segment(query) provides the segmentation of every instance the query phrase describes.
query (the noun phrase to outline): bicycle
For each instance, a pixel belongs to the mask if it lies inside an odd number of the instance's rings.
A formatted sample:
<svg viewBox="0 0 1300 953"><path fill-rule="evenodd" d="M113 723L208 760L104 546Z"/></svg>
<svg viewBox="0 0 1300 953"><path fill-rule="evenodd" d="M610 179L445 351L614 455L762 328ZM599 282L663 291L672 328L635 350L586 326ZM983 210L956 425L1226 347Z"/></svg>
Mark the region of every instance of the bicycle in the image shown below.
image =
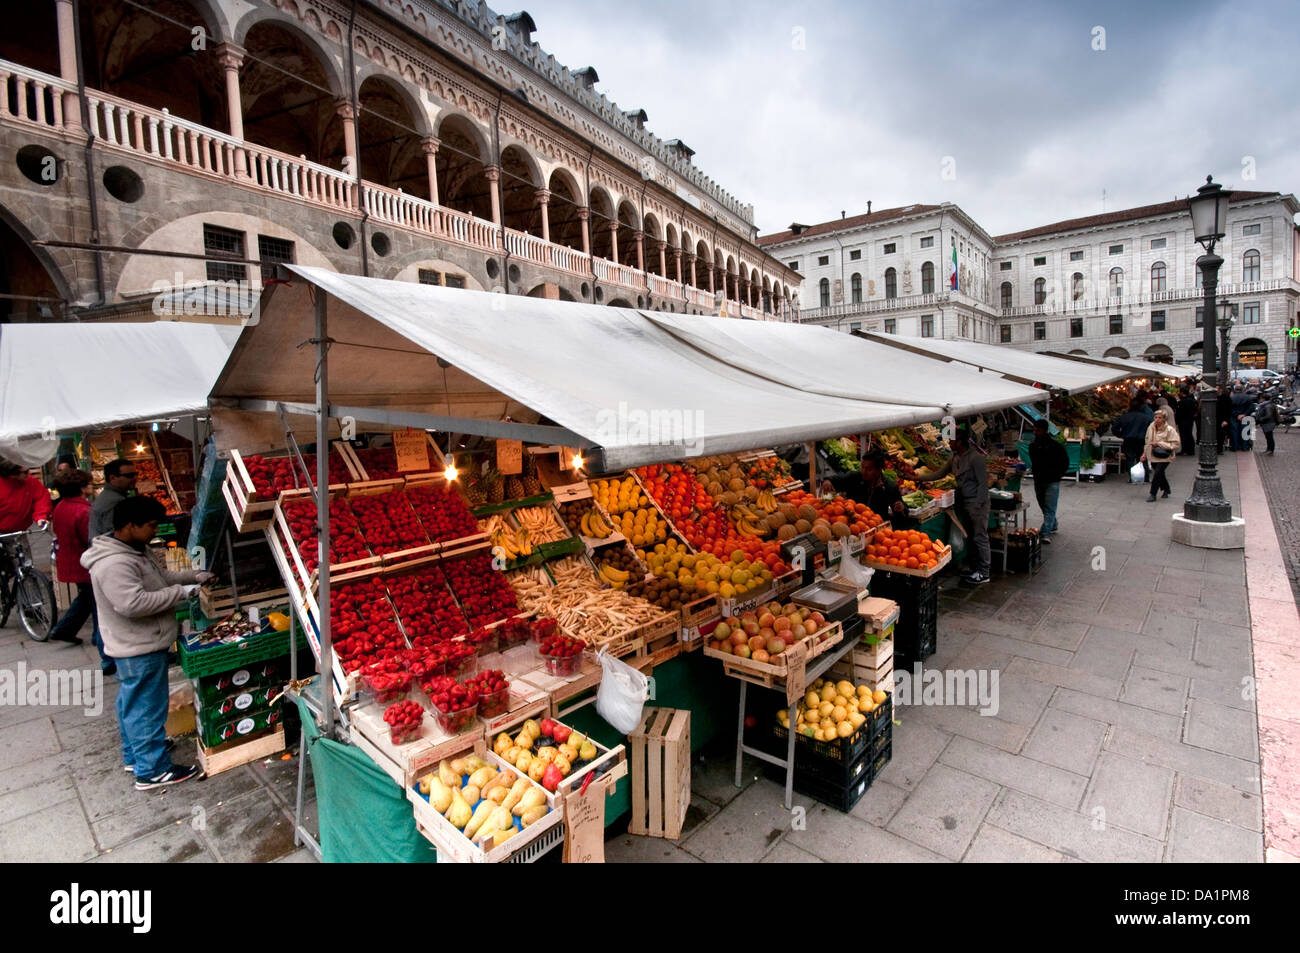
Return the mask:
<svg viewBox="0 0 1300 953"><path fill-rule="evenodd" d="M11 612L16 608L21 626L33 640L43 642L47 640L57 620L57 608L54 588L49 579L36 568L32 560L28 540L29 530L0 534L0 628L7 624Z"/></svg>

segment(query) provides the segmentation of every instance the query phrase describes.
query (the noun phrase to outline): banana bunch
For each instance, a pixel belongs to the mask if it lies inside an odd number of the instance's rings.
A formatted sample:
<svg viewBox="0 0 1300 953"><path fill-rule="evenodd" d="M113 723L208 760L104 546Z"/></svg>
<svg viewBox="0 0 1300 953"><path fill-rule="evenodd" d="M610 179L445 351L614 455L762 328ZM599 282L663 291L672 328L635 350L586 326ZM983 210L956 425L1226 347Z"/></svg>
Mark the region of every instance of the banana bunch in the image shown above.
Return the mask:
<svg viewBox="0 0 1300 953"><path fill-rule="evenodd" d="M609 583L612 588L617 589L623 589L631 575L627 571L617 569L607 564L600 564L598 571L602 578Z"/></svg>
<svg viewBox="0 0 1300 953"><path fill-rule="evenodd" d="M539 543L548 543L568 538L568 530L559 524L550 508L542 506L516 508L513 514L523 530L527 532L530 540Z"/></svg>
<svg viewBox="0 0 1300 953"><path fill-rule="evenodd" d="M480 524L480 530L488 534L490 543L494 551L499 548L508 562L532 555L534 548L527 528L513 529L500 514L495 514Z"/></svg>
<svg viewBox="0 0 1300 953"><path fill-rule="evenodd" d="M765 520L765 513L761 511L761 505L757 508L751 504L739 503L732 506L730 516L739 534L743 536L758 538L763 538L769 535L771 531Z"/></svg>
<svg viewBox="0 0 1300 953"><path fill-rule="evenodd" d="M760 492L756 502L757 506L765 513L771 513L777 510L778 506L778 502L774 493L770 490L764 490Z"/></svg>
<svg viewBox="0 0 1300 953"><path fill-rule="evenodd" d="M580 523L582 535L592 538L601 539L606 538L612 534L613 529L607 525L601 513L593 508L585 512L582 517Z"/></svg>

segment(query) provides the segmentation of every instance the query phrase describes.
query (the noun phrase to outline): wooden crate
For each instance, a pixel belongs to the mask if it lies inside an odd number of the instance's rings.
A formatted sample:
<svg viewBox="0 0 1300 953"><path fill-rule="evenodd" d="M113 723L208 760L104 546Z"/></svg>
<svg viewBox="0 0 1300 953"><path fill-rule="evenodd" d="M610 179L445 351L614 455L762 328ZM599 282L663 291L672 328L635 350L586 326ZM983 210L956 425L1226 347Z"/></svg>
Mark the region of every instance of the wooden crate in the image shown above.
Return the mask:
<svg viewBox="0 0 1300 953"><path fill-rule="evenodd" d="M680 613L676 610L665 614L638 627L640 645L635 652L639 656L649 655L680 641L681 626Z"/></svg>
<svg viewBox="0 0 1300 953"><path fill-rule="evenodd" d="M509 691L509 705L507 711L491 719L480 718L486 742L490 748L496 735L531 718L540 719L550 716L550 697L543 691L522 681L518 681L507 675L510 682Z"/></svg>
<svg viewBox="0 0 1300 953"><path fill-rule="evenodd" d="M441 730L431 714L426 715L418 739L397 746L391 743L389 726L382 718L384 706L369 704L352 709L350 732L353 743L364 751L401 787L408 790L427 769L445 758L472 751L482 756L485 751L482 722L475 718L459 735L449 735Z"/></svg>
<svg viewBox="0 0 1300 953"><path fill-rule="evenodd" d="M546 803L550 809L546 816L529 827L519 832L498 847L487 850L471 840L431 806L428 800L412 785L406 785L406 796L412 805L417 828L437 849L439 863L499 863L520 860L531 861L562 841L564 836L563 815L563 801L554 794L546 791ZM541 786L529 780L529 785L544 791Z"/></svg>
<svg viewBox="0 0 1300 953"><path fill-rule="evenodd" d="M703 637L708 635L722 619L720 600L717 595L708 595L681 606L680 640L693 649L701 644Z"/></svg>
<svg viewBox="0 0 1300 953"><path fill-rule="evenodd" d="M765 687L770 688L785 684L790 672L785 654L777 656L774 662L760 662L716 650L705 644L703 648L704 654L722 660L725 674ZM805 663L828 651L840 642L843 636L843 625L836 620L801 641L809 647Z"/></svg>
<svg viewBox="0 0 1300 953"><path fill-rule="evenodd" d="M855 650L853 656L840 661L832 668L832 672L847 678L856 684L869 686L872 690L883 689L892 693L894 689L894 657L892 652L886 660L876 666L858 654L860 648Z"/></svg>
<svg viewBox="0 0 1300 953"><path fill-rule="evenodd" d="M646 707L640 726L627 737L631 752L632 807L629 834L676 839L680 836L691 797L690 712L685 710Z"/></svg>
<svg viewBox="0 0 1300 953"><path fill-rule="evenodd" d="M277 724L274 728L259 736L225 743L215 747L206 747L199 743L197 756L199 765L204 772L209 777L285 750L286 745L283 724Z"/></svg>
<svg viewBox="0 0 1300 953"><path fill-rule="evenodd" d="M234 594L231 587L204 587L199 590L199 601L203 614L210 619L220 619L236 611ZM240 594L239 603L240 610L246 613L249 608L255 606L260 610L269 610L287 606L290 597L287 588L282 588L254 591Z"/></svg>
<svg viewBox="0 0 1300 953"><path fill-rule="evenodd" d="M853 652L854 665L861 665L876 670L881 668L888 663L892 663L894 652L893 638L889 638L872 645L859 645Z"/></svg>

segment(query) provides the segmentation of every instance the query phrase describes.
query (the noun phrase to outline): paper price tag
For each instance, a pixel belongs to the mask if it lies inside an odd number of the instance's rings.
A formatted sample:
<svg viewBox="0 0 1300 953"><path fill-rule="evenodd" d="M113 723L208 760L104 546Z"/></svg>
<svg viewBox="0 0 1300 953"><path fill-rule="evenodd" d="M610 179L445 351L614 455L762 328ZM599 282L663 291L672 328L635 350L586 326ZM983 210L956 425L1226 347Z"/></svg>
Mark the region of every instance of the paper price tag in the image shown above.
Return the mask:
<svg viewBox="0 0 1300 953"><path fill-rule="evenodd" d="M806 661L808 649L806 642L800 641L786 649L787 680L786 684L787 706L793 706L797 700L805 695L806 681Z"/></svg>
<svg viewBox="0 0 1300 953"><path fill-rule="evenodd" d="M604 785L593 783L585 795L580 792L580 787L572 791L565 801L565 819L566 835L563 857L564 863L604 863L605 793Z"/></svg>
<svg viewBox="0 0 1300 953"><path fill-rule="evenodd" d="M502 475L516 475L522 473L522 458L523 446L521 441L498 440L496 444L496 468Z"/></svg>
<svg viewBox="0 0 1300 953"><path fill-rule="evenodd" d="M408 429L394 432L393 437L398 472L424 472L430 469L428 453L428 439L426 433L421 430Z"/></svg>

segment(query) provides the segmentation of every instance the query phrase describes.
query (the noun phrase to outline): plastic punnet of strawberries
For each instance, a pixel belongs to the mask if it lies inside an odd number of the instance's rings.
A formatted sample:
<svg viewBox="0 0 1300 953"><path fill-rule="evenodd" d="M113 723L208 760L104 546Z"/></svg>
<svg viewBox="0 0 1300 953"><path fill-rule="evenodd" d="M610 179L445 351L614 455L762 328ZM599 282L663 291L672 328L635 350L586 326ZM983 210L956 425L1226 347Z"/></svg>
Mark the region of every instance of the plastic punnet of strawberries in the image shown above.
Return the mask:
<svg viewBox="0 0 1300 953"><path fill-rule="evenodd" d="M478 626L497 621L518 613L518 604L513 590L503 573L493 570L491 560L486 556L481 555L449 562L444 565L444 573L470 625Z"/></svg>
<svg viewBox="0 0 1300 953"><path fill-rule="evenodd" d="M465 681L466 686L478 692L478 713L485 718L492 718L506 713L509 709L509 681L501 670L487 670L478 673Z"/></svg>
<svg viewBox="0 0 1300 953"><path fill-rule="evenodd" d="M478 691L447 676L437 676L428 680L421 686L429 697L433 713L440 728L448 734L460 734L474 719L479 700Z"/></svg>
<svg viewBox="0 0 1300 953"><path fill-rule="evenodd" d="M587 644L580 639L557 633L542 639L537 645L537 650L543 661L546 672L551 675L562 676L572 675L580 669L583 652Z"/></svg>
<svg viewBox="0 0 1300 953"><path fill-rule="evenodd" d="M418 737L423 723L424 708L416 702L409 700L395 702L384 711L383 720L390 725L390 738L394 745L404 744Z"/></svg>
<svg viewBox="0 0 1300 953"><path fill-rule="evenodd" d="M408 504L404 492L399 489L385 493L353 496L349 501L358 522L361 534L373 552L377 554L385 554L428 544L428 538L414 512Z"/></svg>

